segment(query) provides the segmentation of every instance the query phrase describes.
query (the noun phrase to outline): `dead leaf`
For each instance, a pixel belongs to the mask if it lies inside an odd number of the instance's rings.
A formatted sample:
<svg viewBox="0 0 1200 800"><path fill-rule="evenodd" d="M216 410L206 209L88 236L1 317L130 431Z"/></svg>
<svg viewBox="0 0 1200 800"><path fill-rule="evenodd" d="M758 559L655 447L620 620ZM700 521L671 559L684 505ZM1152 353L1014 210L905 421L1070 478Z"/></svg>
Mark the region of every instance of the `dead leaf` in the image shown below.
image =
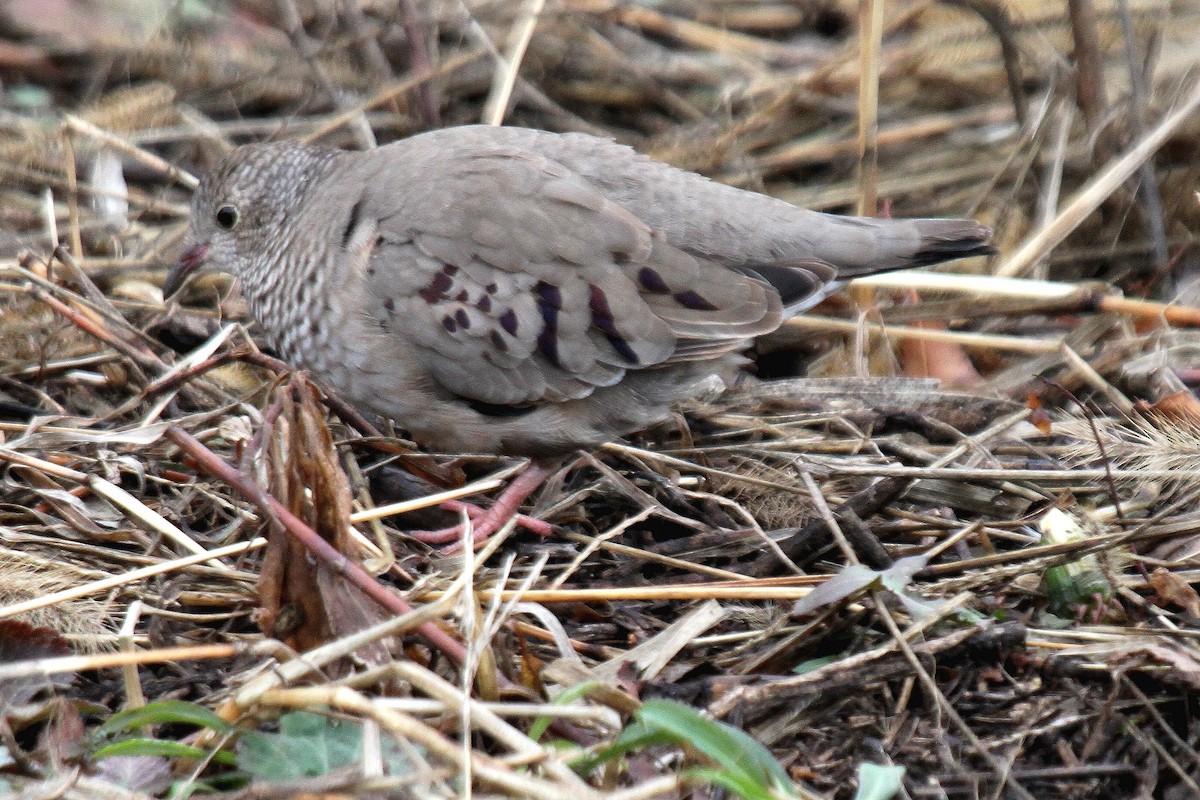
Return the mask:
<svg viewBox="0 0 1200 800"><path fill-rule="evenodd" d="M22 661L29 661L68 655L72 652L69 643L57 631L44 627L36 627L20 620L0 620L0 664ZM27 676L0 681L0 718L9 709L27 703L35 697L39 691L52 685L67 685L71 679L67 676L56 676L53 680L43 675L35 674Z"/></svg>
<svg viewBox="0 0 1200 800"><path fill-rule="evenodd" d="M342 468L315 388L301 377L295 377L276 392L282 407L269 438L265 468L270 492L350 561L361 562L361 553L350 532L351 490ZM388 614L325 562L313 558L304 546L281 530L272 530L259 582L262 605L260 628L302 652L380 622ZM390 658L387 645L378 643L359 650L356 655L377 664Z"/></svg>
<svg viewBox="0 0 1200 800"><path fill-rule="evenodd" d="M1159 605L1165 605L1172 604L1184 609L1189 616L1200 617L1200 596L1192 586L1180 576L1160 566L1150 574L1148 581L1156 593L1156 599Z"/></svg>
<svg viewBox="0 0 1200 800"><path fill-rule="evenodd" d="M1200 401L1190 390L1183 390L1163 397L1150 406L1151 413L1174 422L1194 426L1200 423Z"/></svg>

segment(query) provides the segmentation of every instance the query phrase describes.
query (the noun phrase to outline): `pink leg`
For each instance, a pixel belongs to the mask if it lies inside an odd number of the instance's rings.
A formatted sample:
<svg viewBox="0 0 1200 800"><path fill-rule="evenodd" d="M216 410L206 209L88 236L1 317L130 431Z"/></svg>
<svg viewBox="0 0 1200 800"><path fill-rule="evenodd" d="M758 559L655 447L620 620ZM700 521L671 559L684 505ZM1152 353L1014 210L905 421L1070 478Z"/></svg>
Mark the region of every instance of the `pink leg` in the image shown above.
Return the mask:
<svg viewBox="0 0 1200 800"><path fill-rule="evenodd" d="M553 526L546 522L518 514L519 506L546 481L551 471L532 462L501 493L491 507L485 510L461 501L451 501L441 504L442 509L453 511L466 510L472 522L474 544L479 544L500 529L516 516L518 525L545 537L553 531ZM454 526L440 530L410 532L413 538L429 544L442 544L456 541L462 537L462 526Z"/></svg>
<svg viewBox="0 0 1200 800"><path fill-rule="evenodd" d="M548 536L553 532L554 526L539 519L523 514L517 513L512 515L516 518L518 526L541 536ZM490 511L474 504L461 501L447 501L438 506L444 510L457 513L464 510L473 521L486 514ZM448 530L459 531L458 527L454 526ZM517 505L523 502L525 498L521 498Z"/></svg>

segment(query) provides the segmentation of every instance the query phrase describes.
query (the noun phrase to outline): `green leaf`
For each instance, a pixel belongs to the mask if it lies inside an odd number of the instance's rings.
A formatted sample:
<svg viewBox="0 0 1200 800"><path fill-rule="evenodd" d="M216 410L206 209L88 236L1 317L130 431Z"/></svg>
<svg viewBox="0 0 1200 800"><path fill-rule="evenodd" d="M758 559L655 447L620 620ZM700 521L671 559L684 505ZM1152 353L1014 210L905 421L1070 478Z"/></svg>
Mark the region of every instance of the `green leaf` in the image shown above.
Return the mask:
<svg viewBox="0 0 1200 800"><path fill-rule="evenodd" d="M690 769L682 775L698 783L715 784L746 800L777 800L781 797L798 797L799 793L787 774L766 747L739 729L707 717L689 706L668 700L651 700L645 702L635 715L635 721L626 727L610 745L572 760L569 766L584 776L600 765L646 747L665 744L690 748L715 765Z"/></svg>
<svg viewBox="0 0 1200 800"><path fill-rule="evenodd" d="M907 588L912 582L913 576L928 564L928 556L920 555L898 559L886 570L874 570L862 565L850 565L812 590L809 594L794 603L790 613L794 617L802 616L825 606L840 602L871 588L886 591L898 599L915 619L922 620L941 612L942 603L926 600L908 593ZM967 609L960 609L955 612L956 617L969 624L974 624L981 620L982 616Z"/></svg>
<svg viewBox="0 0 1200 800"><path fill-rule="evenodd" d="M888 766L865 762L860 764L857 772L858 790L855 795L855 800L888 800L897 794L901 789L905 768L901 766Z"/></svg>
<svg viewBox="0 0 1200 800"><path fill-rule="evenodd" d="M740 729L709 718L692 708L677 702L662 700L652 700L644 703L635 716L648 728L666 731L681 743L685 743L718 764L729 777L732 785L757 788L752 794L738 793L745 797L770 796L774 790L783 790L789 794L795 794L791 780L767 748Z"/></svg>
<svg viewBox="0 0 1200 800"><path fill-rule="evenodd" d="M830 655L804 661L796 665L792 671L798 675L804 675L824 667L841 659L841 655Z"/></svg>
<svg viewBox="0 0 1200 800"><path fill-rule="evenodd" d="M11 88L7 91L9 104L20 110L28 112L49 110L53 105L53 97L49 91L41 87L29 85L18 85Z"/></svg>
<svg viewBox="0 0 1200 800"><path fill-rule="evenodd" d="M96 729L96 734L101 735L127 731L150 725L179 724L188 724L210 729L218 733L225 734L231 733L235 728L211 711L204 707L194 703L176 700L149 703L144 706L117 713Z"/></svg>
<svg viewBox="0 0 1200 800"><path fill-rule="evenodd" d="M345 721L307 712L292 712L280 718L280 733L245 732L240 739L238 767L266 781L276 781L323 776L331 771L359 762L362 749L362 726L356 722ZM402 775L411 770L411 765L394 740L386 737L383 741L383 756L389 772L392 776Z"/></svg>
<svg viewBox="0 0 1200 800"><path fill-rule="evenodd" d="M361 751L361 726L306 712L288 713L280 719L280 732L276 734L249 732L243 735L239 749L239 767L267 781L276 781L324 775L335 769L356 763Z"/></svg>
<svg viewBox="0 0 1200 800"><path fill-rule="evenodd" d="M93 758L100 759L115 756L159 756L171 758L185 758L201 760L209 757L211 751L168 740L143 738L130 738L100 748L93 753ZM220 750L213 755L213 760L218 763L233 766L237 760L231 752Z"/></svg>
<svg viewBox="0 0 1200 800"><path fill-rule="evenodd" d="M695 768L683 771L682 776L693 783L717 785L745 800L778 800L778 796L762 785L731 774L723 770Z"/></svg>
<svg viewBox="0 0 1200 800"><path fill-rule="evenodd" d="M569 766L578 773L585 776L600 765L614 760L629 752L651 746L663 744L679 744L678 740L660 730L653 730L641 723L635 722L625 727L612 743L592 753L586 753L569 761Z"/></svg>
<svg viewBox="0 0 1200 800"><path fill-rule="evenodd" d="M567 689L554 699L552 705L564 705L588 694L599 683L595 681L584 681ZM535 718L529 729L527 736L534 741L539 741L553 721L549 715Z"/></svg>

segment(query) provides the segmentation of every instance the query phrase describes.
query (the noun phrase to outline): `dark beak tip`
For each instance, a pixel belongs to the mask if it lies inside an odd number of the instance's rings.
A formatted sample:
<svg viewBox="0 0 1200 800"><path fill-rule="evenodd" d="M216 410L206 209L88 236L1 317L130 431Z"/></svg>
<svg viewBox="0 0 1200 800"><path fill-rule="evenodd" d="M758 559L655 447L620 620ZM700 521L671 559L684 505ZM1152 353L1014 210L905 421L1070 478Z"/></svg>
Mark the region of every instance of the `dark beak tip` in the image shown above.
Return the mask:
<svg viewBox="0 0 1200 800"><path fill-rule="evenodd" d="M185 249L174 264L170 267L163 285L163 293L164 299L168 299L178 293L191 275L202 266L209 247L205 244L196 244Z"/></svg>

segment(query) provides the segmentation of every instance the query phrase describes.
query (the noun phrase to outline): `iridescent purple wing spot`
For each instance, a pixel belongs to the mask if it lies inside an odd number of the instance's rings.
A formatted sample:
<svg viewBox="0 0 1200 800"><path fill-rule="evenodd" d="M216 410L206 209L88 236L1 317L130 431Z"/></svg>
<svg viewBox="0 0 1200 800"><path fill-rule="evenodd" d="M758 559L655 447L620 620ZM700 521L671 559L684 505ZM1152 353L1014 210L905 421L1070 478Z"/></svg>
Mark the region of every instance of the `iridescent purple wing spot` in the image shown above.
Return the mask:
<svg viewBox="0 0 1200 800"><path fill-rule="evenodd" d="M674 293L673 297L679 304L688 309L698 311L715 311L719 308L714 305L692 289Z"/></svg>
<svg viewBox="0 0 1200 800"><path fill-rule="evenodd" d="M648 292L659 294L668 294L670 290L663 278L654 270L649 267L642 267L638 272L638 282L642 289Z"/></svg>
<svg viewBox="0 0 1200 800"><path fill-rule="evenodd" d="M537 346L541 353L556 366L560 366L558 351L557 326L558 314L561 307L561 292L558 287L540 280L535 287L538 308L543 320L543 326L537 337Z"/></svg>
<svg viewBox="0 0 1200 800"><path fill-rule="evenodd" d="M626 339L618 331L607 295L599 287L589 284L589 304L592 326L602 332L612 348L620 357L630 364L635 365L640 363L638 356L633 350Z"/></svg>

